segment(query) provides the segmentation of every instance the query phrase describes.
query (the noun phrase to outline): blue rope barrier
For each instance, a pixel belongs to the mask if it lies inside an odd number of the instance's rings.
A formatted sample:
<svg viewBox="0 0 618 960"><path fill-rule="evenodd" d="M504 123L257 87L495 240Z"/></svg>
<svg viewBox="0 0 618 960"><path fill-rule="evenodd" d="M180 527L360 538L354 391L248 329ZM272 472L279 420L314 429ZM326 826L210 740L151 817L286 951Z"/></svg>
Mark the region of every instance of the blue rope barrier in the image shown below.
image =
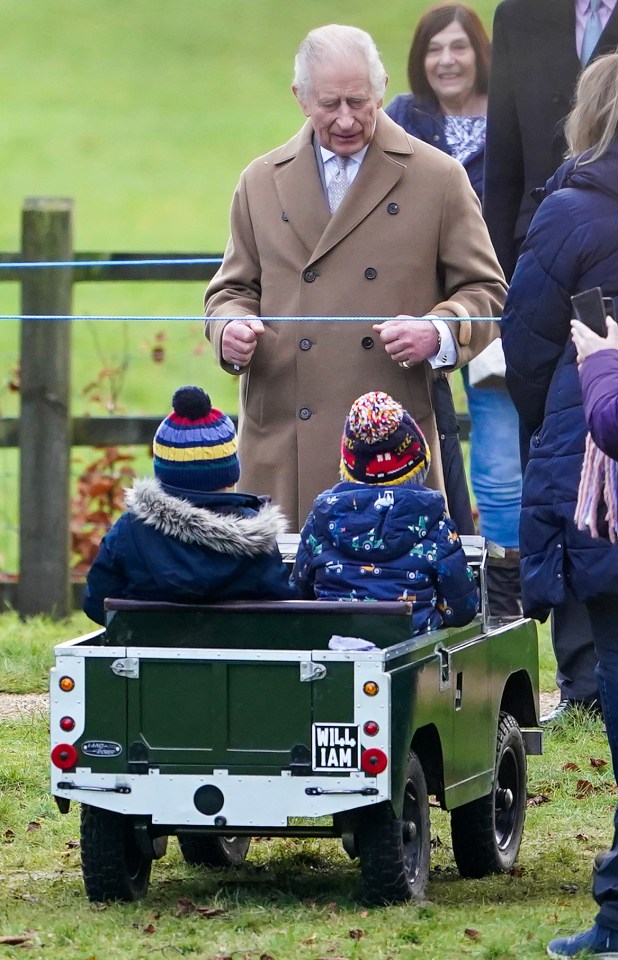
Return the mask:
<svg viewBox="0 0 618 960"><path fill-rule="evenodd" d="M239 317L215 317L205 318L203 314L198 316L118 315L37 315L5 314L0 316L0 320L75 321L155 321L164 322L171 321L202 322L206 319L228 321L240 319ZM259 317L265 323L290 322L296 323L313 322L326 322L381 323L388 320L401 319L407 319L413 322L426 319L425 317L400 318L372 316L350 317L285 316L287 317ZM465 319L475 322L491 322L501 318L491 317L469 317L460 319ZM442 318L441 319L456 320L459 318Z"/></svg>
<svg viewBox="0 0 618 960"><path fill-rule="evenodd" d="M0 262L0 269L59 268L103 267L128 266L153 266L221 264L223 257L213 257L209 258L185 258L151 259L82 260L60 261L37 261L33 262L19 261Z"/></svg>

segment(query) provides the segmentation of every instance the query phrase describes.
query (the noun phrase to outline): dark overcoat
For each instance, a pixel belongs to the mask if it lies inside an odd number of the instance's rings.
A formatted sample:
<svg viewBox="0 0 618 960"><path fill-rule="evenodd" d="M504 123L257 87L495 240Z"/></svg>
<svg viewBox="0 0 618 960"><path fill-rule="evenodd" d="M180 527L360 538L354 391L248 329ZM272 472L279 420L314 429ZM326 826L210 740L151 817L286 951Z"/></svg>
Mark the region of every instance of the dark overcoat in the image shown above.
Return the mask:
<svg viewBox="0 0 618 960"><path fill-rule="evenodd" d="M484 214L500 262L509 279L514 269L517 253L537 207L530 191L541 188L561 164L566 150L563 127L571 107L577 78L581 70L575 39L575 0L503 0L496 9L493 30L485 165ZM615 51L618 46L618 5L611 15L593 56Z"/></svg>

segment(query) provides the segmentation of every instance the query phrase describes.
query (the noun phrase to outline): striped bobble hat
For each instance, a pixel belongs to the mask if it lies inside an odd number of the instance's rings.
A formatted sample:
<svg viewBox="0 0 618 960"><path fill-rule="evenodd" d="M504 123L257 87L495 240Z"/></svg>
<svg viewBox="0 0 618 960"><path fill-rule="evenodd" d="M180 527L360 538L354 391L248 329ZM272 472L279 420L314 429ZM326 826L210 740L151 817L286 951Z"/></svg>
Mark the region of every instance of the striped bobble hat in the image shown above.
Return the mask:
<svg viewBox="0 0 618 960"><path fill-rule="evenodd" d="M363 395L354 402L348 415L342 439L340 471L341 479L366 484L390 485L406 483L422 484L427 476L430 463L430 451L423 432L402 405L384 392L374 391Z"/></svg>
<svg viewBox="0 0 618 960"><path fill-rule="evenodd" d="M163 483L178 488L194 491L212 492L233 486L239 479L240 469L237 451L237 439L234 426L230 418L212 406L209 396L200 387L186 386L178 389L172 398L173 410L162 422L156 432L153 443L154 467L155 476Z"/></svg>

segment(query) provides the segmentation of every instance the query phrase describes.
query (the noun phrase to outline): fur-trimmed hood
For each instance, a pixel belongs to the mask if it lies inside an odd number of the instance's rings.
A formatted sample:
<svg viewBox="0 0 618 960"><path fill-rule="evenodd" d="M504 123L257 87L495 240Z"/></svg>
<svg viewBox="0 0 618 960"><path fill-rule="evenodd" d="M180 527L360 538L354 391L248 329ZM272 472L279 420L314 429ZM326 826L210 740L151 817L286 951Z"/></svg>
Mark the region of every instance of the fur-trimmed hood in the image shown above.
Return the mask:
<svg viewBox="0 0 618 960"><path fill-rule="evenodd" d="M198 544L223 554L234 556L255 556L272 553L277 547L277 537L287 531L287 521L278 507L251 495L235 494L200 494L199 498L205 505L199 505L186 498L173 495L165 490L157 479L136 479L132 488L124 492L128 511L139 520L169 536L188 544Z"/></svg>

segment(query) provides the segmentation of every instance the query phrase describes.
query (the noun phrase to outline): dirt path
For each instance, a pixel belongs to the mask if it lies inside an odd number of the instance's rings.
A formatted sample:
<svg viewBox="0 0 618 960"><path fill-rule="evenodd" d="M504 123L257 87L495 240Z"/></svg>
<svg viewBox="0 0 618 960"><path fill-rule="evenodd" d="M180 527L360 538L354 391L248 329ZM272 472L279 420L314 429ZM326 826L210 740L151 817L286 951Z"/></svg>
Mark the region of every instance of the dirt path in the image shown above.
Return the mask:
<svg viewBox="0 0 618 960"><path fill-rule="evenodd" d="M23 717L37 713L47 713L49 708L49 698L48 694L38 694L34 693L24 694L18 694L0 693L0 721L3 720Z"/></svg>
<svg viewBox="0 0 618 960"><path fill-rule="evenodd" d="M14 694L0 693L0 720L23 717L36 712L48 713L49 705L49 694ZM541 717L549 712L557 704L559 697L557 691L547 693L541 693L540 697Z"/></svg>

